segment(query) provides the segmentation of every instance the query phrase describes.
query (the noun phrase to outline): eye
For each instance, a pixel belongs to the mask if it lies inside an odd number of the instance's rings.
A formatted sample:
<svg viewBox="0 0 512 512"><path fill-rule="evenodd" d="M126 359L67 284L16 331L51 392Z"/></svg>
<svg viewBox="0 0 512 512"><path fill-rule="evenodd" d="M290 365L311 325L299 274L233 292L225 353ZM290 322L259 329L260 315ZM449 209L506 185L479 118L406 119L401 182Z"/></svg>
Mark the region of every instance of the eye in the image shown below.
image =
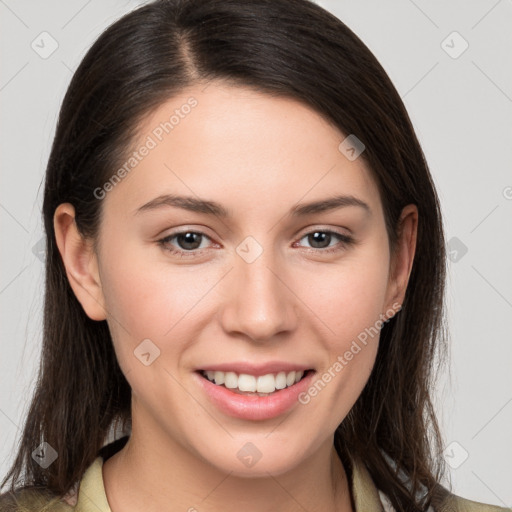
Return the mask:
<svg viewBox="0 0 512 512"><path fill-rule="evenodd" d="M201 232L191 231L182 231L184 232L175 233L158 240L158 243L166 250L174 254L178 254L182 256L188 255L189 252L191 257L196 252L201 252L201 249L208 247L202 243L206 240L211 240L207 235ZM175 239L175 244L172 243Z"/></svg>
<svg viewBox="0 0 512 512"><path fill-rule="evenodd" d="M330 230L314 230L303 236L299 241L306 240L310 245L310 249L318 249L315 252L327 253L339 251L354 243L354 239L350 236Z"/></svg>

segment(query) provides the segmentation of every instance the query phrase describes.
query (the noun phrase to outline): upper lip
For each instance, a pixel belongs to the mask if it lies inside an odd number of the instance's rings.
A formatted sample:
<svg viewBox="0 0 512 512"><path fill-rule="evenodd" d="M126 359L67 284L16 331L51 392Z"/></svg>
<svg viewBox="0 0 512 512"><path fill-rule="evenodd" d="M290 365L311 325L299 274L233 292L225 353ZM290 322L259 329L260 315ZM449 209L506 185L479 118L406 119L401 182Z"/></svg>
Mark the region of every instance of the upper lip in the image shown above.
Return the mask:
<svg viewBox="0 0 512 512"><path fill-rule="evenodd" d="M207 364L199 368L198 371L212 371L233 372L239 374L246 374L256 376L262 376L268 374L276 374L282 371L286 373L293 371L304 371L312 369L312 366L281 361L274 361L258 364L251 362L239 361L241 362L236 362L216 364Z"/></svg>

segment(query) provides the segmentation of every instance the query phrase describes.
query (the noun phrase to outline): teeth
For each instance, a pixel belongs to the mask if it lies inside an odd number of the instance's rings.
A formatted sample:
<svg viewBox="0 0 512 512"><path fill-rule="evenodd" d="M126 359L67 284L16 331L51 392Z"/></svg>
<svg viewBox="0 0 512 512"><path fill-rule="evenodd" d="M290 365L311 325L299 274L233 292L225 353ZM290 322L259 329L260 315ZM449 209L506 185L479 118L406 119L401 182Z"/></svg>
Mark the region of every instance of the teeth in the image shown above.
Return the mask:
<svg viewBox="0 0 512 512"><path fill-rule="evenodd" d="M226 372L224 376L224 386L230 389L233 389L238 387L238 378L236 374L232 372Z"/></svg>
<svg viewBox="0 0 512 512"><path fill-rule="evenodd" d="M275 385L276 389L282 389L286 388L287 384L287 380L286 373L284 372L279 372L276 377L275 380Z"/></svg>
<svg viewBox="0 0 512 512"><path fill-rule="evenodd" d="M244 391L255 392L256 390L257 381L255 377L250 375L245 374L241 374L238 378L238 388L240 391ZM262 392L264 391L262 390L258 390Z"/></svg>
<svg viewBox="0 0 512 512"><path fill-rule="evenodd" d="M263 393L269 393L274 392L276 388L275 378L271 373L266 375L257 377L256 387L258 392Z"/></svg>
<svg viewBox="0 0 512 512"><path fill-rule="evenodd" d="M223 385L227 388L242 392L248 392L257 393L262 396L290 386L300 381L304 374L304 371L292 371L288 373L282 372L275 374L268 374L256 377L248 374L242 374L238 375L233 372L212 371L201 372L210 381L218 385Z"/></svg>

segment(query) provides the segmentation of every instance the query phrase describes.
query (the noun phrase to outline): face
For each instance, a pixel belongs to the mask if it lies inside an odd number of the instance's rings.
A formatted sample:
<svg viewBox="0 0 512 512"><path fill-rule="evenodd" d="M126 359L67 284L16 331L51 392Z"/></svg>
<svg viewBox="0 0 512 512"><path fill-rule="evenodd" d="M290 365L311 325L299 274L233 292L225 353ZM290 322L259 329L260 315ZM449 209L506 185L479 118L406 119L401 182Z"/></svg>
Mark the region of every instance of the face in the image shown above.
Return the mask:
<svg viewBox="0 0 512 512"><path fill-rule="evenodd" d="M154 436L215 467L242 475L278 474L297 466L332 440L334 432L360 395L374 364L382 319L398 310L400 288L392 277L392 260L377 186L361 158L350 160L337 148L346 136L315 111L291 99L272 97L249 89L213 83L206 87L193 87L165 103L142 124L134 161L96 193L102 202L102 219L92 273L97 285L73 286L88 315L107 319L119 363L132 389L132 423ZM250 457L261 457L254 466L242 462Z"/></svg>

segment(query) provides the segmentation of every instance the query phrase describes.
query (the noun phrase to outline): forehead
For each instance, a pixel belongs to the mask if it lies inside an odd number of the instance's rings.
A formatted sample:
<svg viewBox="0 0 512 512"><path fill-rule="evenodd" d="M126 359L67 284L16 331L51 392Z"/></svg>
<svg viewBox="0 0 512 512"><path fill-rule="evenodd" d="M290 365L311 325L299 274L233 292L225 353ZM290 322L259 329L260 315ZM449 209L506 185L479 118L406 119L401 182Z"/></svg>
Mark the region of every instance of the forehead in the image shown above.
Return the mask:
<svg viewBox="0 0 512 512"><path fill-rule="evenodd" d="M123 178L107 195L108 203L131 212L138 206L165 193L184 194L213 200L236 212L266 212L285 207L289 209L303 198L308 201L341 193L352 194L369 203L380 205L376 184L362 159L349 160L338 147L347 136L315 110L294 99L269 95L249 88L215 83L188 88L159 106L140 124L138 139L127 159Z"/></svg>

